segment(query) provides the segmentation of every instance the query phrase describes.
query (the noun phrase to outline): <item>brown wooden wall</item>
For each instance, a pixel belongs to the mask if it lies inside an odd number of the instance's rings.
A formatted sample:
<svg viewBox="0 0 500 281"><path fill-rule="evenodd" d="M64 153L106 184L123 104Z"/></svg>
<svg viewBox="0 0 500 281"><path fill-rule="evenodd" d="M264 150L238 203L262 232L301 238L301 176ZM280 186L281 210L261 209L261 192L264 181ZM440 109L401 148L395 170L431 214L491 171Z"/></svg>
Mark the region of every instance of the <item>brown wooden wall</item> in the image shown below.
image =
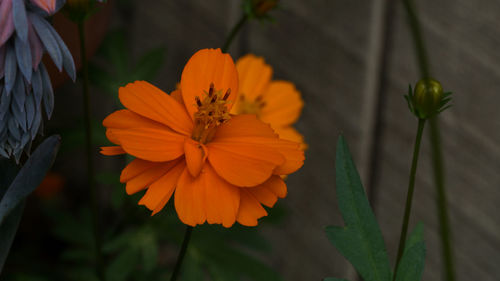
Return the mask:
<svg viewBox="0 0 500 281"><path fill-rule="evenodd" d="M347 138L375 208L392 260L396 254L416 125L416 119L408 112L403 96L409 84L419 79L411 39L400 2L393 0L308 0L282 0L282 10L274 12L276 23L265 25L253 22L244 29L230 51L235 58L249 51L263 57L274 67L275 78L293 81L301 91L306 105L297 126L309 144L304 169L289 178L289 196L283 201L289 209L289 215L282 227L268 228L264 231L274 245L273 254L266 259L288 280L319 280L325 276L347 277L354 280L352 269L327 240L323 230L325 225L341 223L334 192L334 156L337 137L342 134ZM495 0L447 0L441 1L423 0L418 2L434 76L441 81L445 89L454 92L453 107L440 117L445 158L447 187L454 238L453 242L459 280L500 280L500 117L498 113L500 81L500 2ZM228 31L240 17L240 0L186 0L182 1L156 0L152 1L137 1L130 21L133 49L136 54L153 47L163 45L168 49L166 63L155 83L164 90L172 90L189 55L201 48L221 46ZM423 220L428 251L424 280L441 280L441 262L436 211L428 142L425 138L420 161L411 225Z"/></svg>

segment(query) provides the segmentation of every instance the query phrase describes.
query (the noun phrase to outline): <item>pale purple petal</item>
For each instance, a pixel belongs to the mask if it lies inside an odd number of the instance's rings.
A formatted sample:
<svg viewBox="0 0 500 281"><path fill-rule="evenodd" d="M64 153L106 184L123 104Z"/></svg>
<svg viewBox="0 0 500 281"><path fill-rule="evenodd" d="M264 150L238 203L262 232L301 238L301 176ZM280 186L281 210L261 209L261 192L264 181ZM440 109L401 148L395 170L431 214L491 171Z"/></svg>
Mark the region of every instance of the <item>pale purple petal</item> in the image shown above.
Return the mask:
<svg viewBox="0 0 500 281"><path fill-rule="evenodd" d="M11 45L7 45L6 47L5 68L5 72L4 76L5 80L5 87L7 91L8 94L10 94L15 82L17 70L17 65L15 52Z"/></svg>
<svg viewBox="0 0 500 281"><path fill-rule="evenodd" d="M17 36L15 36L15 40L14 42L17 61L19 68L26 79L29 83L31 81L32 69L32 59L30 47L29 43L27 41L23 41Z"/></svg>
<svg viewBox="0 0 500 281"><path fill-rule="evenodd" d="M35 116L35 103L33 95L33 93L28 93L24 106L25 106L25 110L27 119L27 125L28 129L31 129L31 127L33 124Z"/></svg>
<svg viewBox="0 0 500 281"><path fill-rule="evenodd" d="M5 123L5 116L8 114L11 102L11 99L12 95L8 94L5 88L1 91L0 104L0 121L3 121L1 123Z"/></svg>
<svg viewBox="0 0 500 281"><path fill-rule="evenodd" d="M40 73L42 78L43 92L43 99L45 111L47 115L48 119L50 119L53 110L54 104L54 96L50 78L43 64L40 64Z"/></svg>
<svg viewBox="0 0 500 281"><path fill-rule="evenodd" d="M58 33L52 28L50 30L57 42L60 50L63 57L63 64L64 68L69 76L74 82L76 78L76 71L73 58L71 53Z"/></svg>
<svg viewBox="0 0 500 281"><path fill-rule="evenodd" d="M12 2L12 8L14 25L16 30L16 34L23 40L21 41L27 42L28 32L28 21L26 13L26 8L24 2L24 0L11 0Z"/></svg>
<svg viewBox="0 0 500 281"><path fill-rule="evenodd" d="M31 22L29 22L28 29L28 39L31 51L32 60L32 64L33 70L36 70L43 56L43 45L35 31Z"/></svg>
<svg viewBox="0 0 500 281"><path fill-rule="evenodd" d="M44 19L40 16L33 13L29 13L29 18L33 25L33 26L37 33L45 48L51 57L59 71L62 71L63 58L57 42L51 32L52 26Z"/></svg>
<svg viewBox="0 0 500 281"><path fill-rule="evenodd" d="M33 73L31 84L33 93L34 94L35 104L38 107L40 104L42 99L43 91L42 79L39 68Z"/></svg>
<svg viewBox="0 0 500 281"><path fill-rule="evenodd" d="M12 16L12 0L1 0L0 3L0 46L4 45L4 44L9 38L12 34L14 30L14 24Z"/></svg>
<svg viewBox="0 0 500 281"><path fill-rule="evenodd" d="M0 49L0 79L2 79L4 75L5 65L5 51L6 47L5 46L1 46Z"/></svg>

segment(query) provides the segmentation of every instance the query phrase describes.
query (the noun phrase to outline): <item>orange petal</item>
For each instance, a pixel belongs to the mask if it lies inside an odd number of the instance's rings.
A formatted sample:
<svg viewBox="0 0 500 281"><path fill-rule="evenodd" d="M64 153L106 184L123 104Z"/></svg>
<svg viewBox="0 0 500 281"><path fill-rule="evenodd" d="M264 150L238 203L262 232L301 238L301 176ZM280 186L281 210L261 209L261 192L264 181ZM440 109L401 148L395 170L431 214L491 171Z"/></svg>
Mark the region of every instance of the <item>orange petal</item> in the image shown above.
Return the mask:
<svg viewBox="0 0 500 281"><path fill-rule="evenodd" d="M305 143L303 135L299 133L296 129L290 126L286 126L284 127L273 127L273 128L280 138L281 139L287 140L299 143L301 144L300 148L303 150L307 149L307 144Z"/></svg>
<svg viewBox="0 0 500 281"><path fill-rule="evenodd" d="M189 60L184 68L181 78L181 86L184 103L191 117L194 118L194 114L197 110L195 99L196 95L203 99L204 92L208 91L211 83L214 83L214 87L216 91L221 90L224 94L229 88L231 93L228 99L228 110L230 110L236 98L238 91L238 74L233 61L230 55L224 54L218 49L204 49L195 53Z"/></svg>
<svg viewBox="0 0 500 281"><path fill-rule="evenodd" d="M276 202L278 197L283 198L286 196L287 190L286 185L280 176L272 176L271 178L262 184L256 187L246 189L261 203L268 207L273 207Z"/></svg>
<svg viewBox="0 0 500 281"><path fill-rule="evenodd" d="M153 128L164 129L164 128L168 129L168 127L163 124L142 116L134 112L127 109L121 109L123 110L118 110L112 113L106 117L103 121L103 125L108 128L114 128L123 129L141 127L149 127Z"/></svg>
<svg viewBox="0 0 500 281"><path fill-rule="evenodd" d="M225 227L231 227L236 220L240 202L240 189L235 186L230 184L218 176L211 166L208 164L203 172L206 180L206 212L207 222L211 224L221 224Z"/></svg>
<svg viewBox="0 0 500 281"><path fill-rule="evenodd" d="M116 111L106 117L103 121L103 125L107 128L106 133L106 137L112 142L119 145L120 143L118 138L113 134L111 129L122 129L144 127L161 129L170 130L170 128L160 123L144 117L129 110L125 109Z"/></svg>
<svg viewBox="0 0 500 281"><path fill-rule="evenodd" d="M119 146L108 146L106 147L101 147L101 149L100 153L104 155L111 156L119 155L127 153L121 148L123 147Z"/></svg>
<svg viewBox="0 0 500 281"><path fill-rule="evenodd" d="M295 122L300 115L304 103L301 98L300 94L292 83L284 81L272 81L264 94L263 101L265 101L265 106L261 109L260 119L266 123L272 124L272 126L278 126L289 125Z"/></svg>
<svg viewBox="0 0 500 281"><path fill-rule="evenodd" d="M205 183L206 185L205 177L202 172L199 177L192 177L186 167L179 178L175 192L175 208L180 220L184 223L191 226L195 226L198 224L203 224L206 220L206 208Z"/></svg>
<svg viewBox="0 0 500 281"><path fill-rule="evenodd" d="M184 103L182 99L182 94L180 89L177 89L173 91L169 95L182 105L184 106Z"/></svg>
<svg viewBox="0 0 500 281"><path fill-rule="evenodd" d="M212 142L207 145L209 152L208 157L209 161L215 170L219 175L230 183L242 187L248 187L255 186L264 182L272 175L273 171L276 167L284 164L285 159L282 154L266 145L264 145L256 142L260 140L256 138L255 144L253 138L249 138L244 142L229 141L221 142Z"/></svg>
<svg viewBox="0 0 500 281"><path fill-rule="evenodd" d="M250 114L244 114L240 115L234 116L228 121L219 127L218 127L213 141L221 140L226 138L247 137L263 137L276 138L277 136L272 128L268 125L257 119L256 115Z"/></svg>
<svg viewBox="0 0 500 281"><path fill-rule="evenodd" d="M148 118L164 124L176 131L185 135L190 135L193 127L193 124L184 107L173 98L156 87L144 81L137 81L128 85L119 89L119 98L123 105L134 112Z"/></svg>
<svg viewBox="0 0 500 281"><path fill-rule="evenodd" d="M139 202L139 205L145 205L149 209L153 211L153 215L160 211L166 203L170 198L174 191L179 177L185 168L185 164L182 160L181 162L175 161L176 162L172 168L165 174L160 178L150 185L146 192L142 198Z"/></svg>
<svg viewBox="0 0 500 281"><path fill-rule="evenodd" d="M272 69L269 65L265 63L264 58L249 54L237 60L236 66L239 76L239 94L245 96L245 100L249 100L253 101L258 95L263 95L271 80L272 74Z"/></svg>
<svg viewBox="0 0 500 281"><path fill-rule="evenodd" d="M236 220L241 224L247 226L256 226L258 223L258 219L264 216L268 216L266 211L255 197L246 189L240 189L240 198L241 196L238 215Z"/></svg>
<svg viewBox="0 0 500 281"><path fill-rule="evenodd" d="M122 171L120 177L120 182L124 183L128 181L154 166L158 165L158 163L157 162L153 162L140 159L133 159Z"/></svg>
<svg viewBox="0 0 500 281"><path fill-rule="evenodd" d="M157 162L167 161L175 159L184 154L184 138L186 137L172 131L150 128L131 128L129 129L109 129L112 133L119 141L124 150L129 154L142 159Z"/></svg>
<svg viewBox="0 0 500 281"><path fill-rule="evenodd" d="M204 164L208 154L207 148L202 144L190 138L186 138L184 144L184 151L188 170L193 177L197 177L201 170Z"/></svg>
<svg viewBox="0 0 500 281"><path fill-rule="evenodd" d="M126 185L126 192L130 195L144 189L157 180L170 170L176 163L176 161L169 161L171 162L158 163L150 168L139 174L128 181Z"/></svg>
<svg viewBox="0 0 500 281"><path fill-rule="evenodd" d="M279 175L287 175L292 173L296 171L303 166L304 160L305 159L304 155L304 151L300 148L300 144L290 141L280 139L278 143L271 145L285 157L285 162L281 165L275 169L274 174Z"/></svg>

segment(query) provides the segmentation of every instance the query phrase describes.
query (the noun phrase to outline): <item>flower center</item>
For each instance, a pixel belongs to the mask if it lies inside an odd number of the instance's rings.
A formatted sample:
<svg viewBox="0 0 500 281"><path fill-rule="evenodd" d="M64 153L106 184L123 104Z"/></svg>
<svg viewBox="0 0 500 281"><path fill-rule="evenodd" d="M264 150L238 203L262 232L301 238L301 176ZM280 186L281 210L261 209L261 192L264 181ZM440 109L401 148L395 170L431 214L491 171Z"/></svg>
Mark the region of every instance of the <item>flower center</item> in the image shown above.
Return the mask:
<svg viewBox="0 0 500 281"><path fill-rule="evenodd" d="M227 100L232 89L228 89L224 95L221 90L217 91L214 90L214 85L212 82L210 85L209 91L204 93L206 95L202 100L198 95L195 99L198 110L194 115L194 122L195 124L191 138L203 144L205 144L212 140L216 131L216 127L226 122L231 118L228 112L227 105L228 101Z"/></svg>
<svg viewBox="0 0 500 281"><path fill-rule="evenodd" d="M257 96L254 101L248 100L246 99L244 95L241 94L239 97L238 108L238 113L241 114L254 114L258 116L256 117L260 117L260 115L262 108L266 105L261 95Z"/></svg>

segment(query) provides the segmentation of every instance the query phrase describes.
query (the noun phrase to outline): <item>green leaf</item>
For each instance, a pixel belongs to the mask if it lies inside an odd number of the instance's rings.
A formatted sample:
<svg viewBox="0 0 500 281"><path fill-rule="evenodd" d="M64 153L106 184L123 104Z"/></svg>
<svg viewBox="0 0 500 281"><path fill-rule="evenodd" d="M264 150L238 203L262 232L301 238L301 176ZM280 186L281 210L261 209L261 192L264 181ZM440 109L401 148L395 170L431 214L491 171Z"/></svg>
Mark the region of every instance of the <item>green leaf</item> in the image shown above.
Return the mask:
<svg viewBox="0 0 500 281"><path fill-rule="evenodd" d="M2 271L3 267L16 233L23 213L24 207L24 199L23 203L19 204L7 217L4 222L0 227L0 274Z"/></svg>
<svg viewBox="0 0 500 281"><path fill-rule="evenodd" d="M11 211L33 191L37 188L54 162L60 143L60 137L56 135L45 139L43 143L39 145L32 155L28 159L15 178L10 185L8 189L0 202L0 225Z"/></svg>
<svg viewBox="0 0 500 281"><path fill-rule="evenodd" d="M419 242L424 241L424 227L422 222L419 222L407 240L405 244L405 252L415 244Z"/></svg>
<svg viewBox="0 0 500 281"><path fill-rule="evenodd" d="M425 256L426 250L424 241L420 241L415 244L406 250L400 262L397 270L396 281L420 281L422 276L423 271L425 262Z"/></svg>
<svg viewBox="0 0 500 281"><path fill-rule="evenodd" d="M345 227L330 226L326 228L326 233L330 241L346 259L348 259L365 281L387 281L391 279L391 270L383 238L378 224L367 199L358 173L344 138L340 136L337 144L336 161L336 176L337 198L340 210L346 225Z"/></svg>
<svg viewBox="0 0 500 281"><path fill-rule="evenodd" d="M425 255L426 251L423 233L423 224L419 223L415 228L405 244L405 250L397 270L396 281L417 281L421 280L422 275L425 263Z"/></svg>
<svg viewBox="0 0 500 281"><path fill-rule="evenodd" d="M323 281L348 281L347 279L337 278L332 277L328 277L328 278L323 279Z"/></svg>
<svg viewBox="0 0 500 281"><path fill-rule="evenodd" d="M16 234L21 217L23 209L23 204L21 204L7 217L3 225L0 226L0 274L4 264L10 250L10 248ZM0 174L0 197L3 196L8 187L12 182L16 175L18 170L16 165L11 161L7 159L0 159L0 171L2 171Z"/></svg>

